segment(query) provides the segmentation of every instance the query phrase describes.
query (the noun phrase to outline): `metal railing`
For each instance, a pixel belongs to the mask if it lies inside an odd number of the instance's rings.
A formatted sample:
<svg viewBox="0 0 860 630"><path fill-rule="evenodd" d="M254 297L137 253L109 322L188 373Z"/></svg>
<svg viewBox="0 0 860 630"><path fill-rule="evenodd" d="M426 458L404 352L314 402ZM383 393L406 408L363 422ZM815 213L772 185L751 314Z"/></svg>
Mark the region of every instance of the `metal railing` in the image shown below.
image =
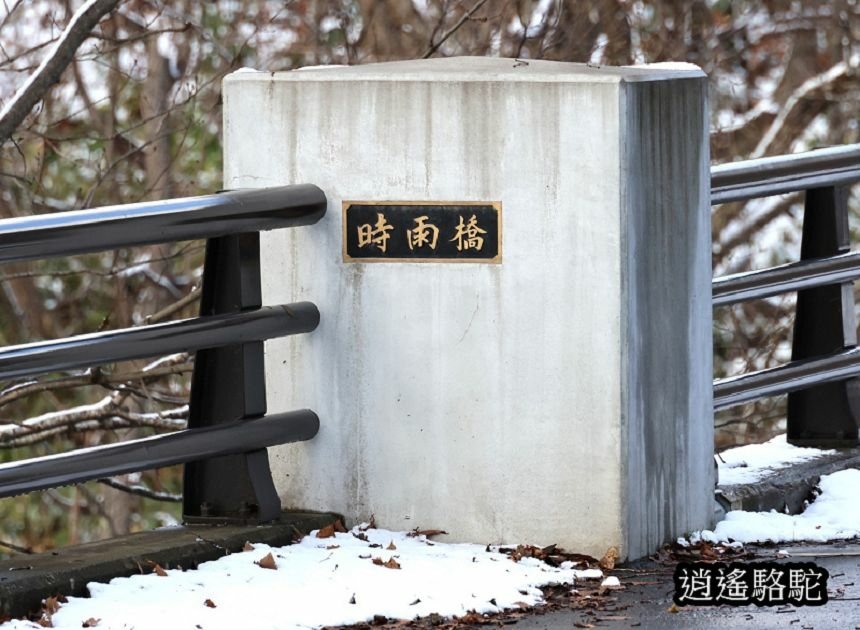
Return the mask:
<svg viewBox="0 0 860 630"><path fill-rule="evenodd" d="M799 154L745 161L713 167L711 171L711 200L713 205L805 190L801 260L795 263L718 278L713 280L713 303L716 307L798 291L792 348L792 360L785 365L714 381L714 407L718 410L764 397L788 393L787 430L788 442L799 445L828 447L857 446L860 414L860 351L857 347L856 326L852 282L860 277L860 253L851 253L848 225L848 198L850 185L860 181L860 145L850 145Z"/></svg>
<svg viewBox="0 0 860 630"><path fill-rule="evenodd" d="M109 207L0 221L0 263L86 253L124 247L207 238L200 311L198 318L0 348L0 380L180 352L195 352L187 430L0 465L0 497L182 463L184 467L183 520L205 522L261 522L276 519L281 512L264 449L269 446L312 439L320 428L316 414L308 409L266 416L263 340L313 331L320 321L316 306L308 302L277 306L261 305L259 231L311 225L325 214L326 198L321 190L309 184L256 190L234 191L196 197Z"/></svg>

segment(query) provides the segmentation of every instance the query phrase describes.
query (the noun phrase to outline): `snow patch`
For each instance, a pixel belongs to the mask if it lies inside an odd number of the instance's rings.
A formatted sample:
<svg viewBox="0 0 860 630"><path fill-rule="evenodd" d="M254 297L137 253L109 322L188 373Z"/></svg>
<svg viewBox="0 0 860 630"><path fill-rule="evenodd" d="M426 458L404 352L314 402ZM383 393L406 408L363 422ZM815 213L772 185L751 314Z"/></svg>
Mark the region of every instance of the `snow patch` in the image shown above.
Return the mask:
<svg viewBox="0 0 860 630"><path fill-rule="evenodd" d="M165 576L153 574L116 578L107 583L89 583L90 598L70 597L52 617L53 628L79 629L87 619L99 619L98 628L177 628L233 629L238 628L315 628L372 621L375 615L407 620L436 613L448 617L475 611L481 614L543 604L541 585L572 584L575 579L603 578L601 571L554 567L530 557L515 563L509 556L485 545L437 543L410 533L358 528L326 538L310 535L293 545L282 547L254 544L253 549L201 564L197 570L168 569ZM28 622L14 621L0 625L3 630L40 627ZM271 553L276 569L270 569L271 561L260 562ZM615 578L604 585L620 586Z"/></svg>
<svg viewBox="0 0 860 630"><path fill-rule="evenodd" d="M789 467L797 463L827 455L836 454L835 450L826 450L793 446L787 443L785 434L781 434L762 444L752 444L723 451L718 458L719 471L718 480L720 486L741 484L756 482L774 471Z"/></svg>
<svg viewBox="0 0 860 630"><path fill-rule="evenodd" d="M767 512L730 511L713 532L706 530L694 533L690 538L691 542L702 540L713 542L727 542L731 540L743 543L805 541L822 542L860 537L860 502L857 497L860 486L860 470L849 469L823 476L819 483L821 494L801 515L786 515L775 511Z"/></svg>

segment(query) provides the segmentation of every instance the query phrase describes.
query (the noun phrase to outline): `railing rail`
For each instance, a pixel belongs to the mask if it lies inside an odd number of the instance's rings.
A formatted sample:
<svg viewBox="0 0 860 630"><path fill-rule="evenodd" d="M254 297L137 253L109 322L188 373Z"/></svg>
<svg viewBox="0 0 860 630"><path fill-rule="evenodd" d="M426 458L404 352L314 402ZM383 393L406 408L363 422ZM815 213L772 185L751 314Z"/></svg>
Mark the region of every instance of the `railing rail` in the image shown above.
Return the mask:
<svg viewBox="0 0 860 630"><path fill-rule="evenodd" d="M309 225L317 222L325 212L325 197L320 189L312 185L295 185L273 188L230 191L203 196L121 205L0 220L0 263L88 253L134 246L199 239Z"/></svg>
<svg viewBox="0 0 860 630"><path fill-rule="evenodd" d="M711 200L713 204L757 198L816 188L849 184L860 181L860 143L839 147L827 148L796 154L755 159L714 166L711 170Z"/></svg>
<svg viewBox="0 0 860 630"><path fill-rule="evenodd" d="M319 421L315 413L309 410L301 410L258 418L227 423L205 428L190 429L112 444L82 449L62 454L0 465L0 497L4 497L144 470L209 459L218 456L244 453L271 446L312 439L318 431Z"/></svg>
<svg viewBox="0 0 860 630"><path fill-rule="evenodd" d="M190 198L109 207L0 221L0 263L79 254L133 246L207 238L200 317L165 323L0 348L0 380L179 352L196 352L187 429L174 433L0 465L0 497L180 463L185 463L184 519L213 522L273 520L281 511L270 473L265 447L313 438L320 421L309 409L266 416L262 344L265 339L313 331L321 318L315 305L307 302L278 306L261 306L259 230L312 225L324 215L327 203L323 191L309 184L265 189L233 191Z"/></svg>
<svg viewBox="0 0 860 630"><path fill-rule="evenodd" d="M796 262L758 271L740 273L713 279L713 306L724 306L755 299L761 299L789 292L833 284L839 284L860 278L860 253L848 253L827 258Z"/></svg>
<svg viewBox="0 0 860 630"><path fill-rule="evenodd" d="M788 393L788 441L794 444L812 446L855 446L859 444L860 408L860 357L858 353L852 282L860 277L860 253L850 253L850 236L848 226L848 186L860 181L860 143L798 154L745 161L713 167L711 173L711 199L712 205L805 190L805 206L800 262L714 279L712 290L714 307L769 297L791 291L798 292L791 362L781 366L714 381L714 409L722 409L764 397Z"/></svg>
<svg viewBox="0 0 860 630"><path fill-rule="evenodd" d="M315 305L305 302L279 306L269 306L249 311L209 316L125 329L82 335L56 341L46 341L7 347L0 350L0 379L11 379L38 374L75 369L128 360L215 348L313 331L318 326L320 315Z"/></svg>

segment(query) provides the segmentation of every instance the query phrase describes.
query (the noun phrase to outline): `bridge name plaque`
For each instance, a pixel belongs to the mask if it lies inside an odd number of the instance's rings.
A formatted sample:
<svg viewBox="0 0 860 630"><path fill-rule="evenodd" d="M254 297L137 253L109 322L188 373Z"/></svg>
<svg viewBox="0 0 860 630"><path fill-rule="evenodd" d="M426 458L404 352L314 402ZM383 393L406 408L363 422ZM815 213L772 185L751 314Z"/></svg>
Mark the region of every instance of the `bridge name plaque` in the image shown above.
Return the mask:
<svg viewBox="0 0 860 630"><path fill-rule="evenodd" d="M501 263L501 202L465 202L343 201L343 258L345 262L458 262Z"/></svg>

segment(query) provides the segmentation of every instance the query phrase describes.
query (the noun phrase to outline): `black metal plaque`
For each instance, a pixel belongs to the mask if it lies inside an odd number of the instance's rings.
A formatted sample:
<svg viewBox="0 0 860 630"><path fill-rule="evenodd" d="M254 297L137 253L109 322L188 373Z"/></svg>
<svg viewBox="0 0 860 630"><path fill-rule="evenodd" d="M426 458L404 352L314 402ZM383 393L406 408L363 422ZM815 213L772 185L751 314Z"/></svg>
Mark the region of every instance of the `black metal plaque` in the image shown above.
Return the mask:
<svg viewBox="0 0 860 630"><path fill-rule="evenodd" d="M343 255L346 262L472 262L501 263L501 202L383 202L343 201Z"/></svg>

